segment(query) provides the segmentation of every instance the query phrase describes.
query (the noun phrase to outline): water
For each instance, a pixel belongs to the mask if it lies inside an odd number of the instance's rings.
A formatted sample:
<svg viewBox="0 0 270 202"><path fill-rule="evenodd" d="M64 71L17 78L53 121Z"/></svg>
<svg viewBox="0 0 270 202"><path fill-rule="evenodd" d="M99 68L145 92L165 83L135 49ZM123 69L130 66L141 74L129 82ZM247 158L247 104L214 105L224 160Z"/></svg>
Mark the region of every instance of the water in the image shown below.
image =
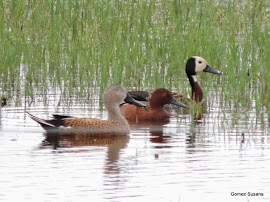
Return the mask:
<svg viewBox="0 0 270 202"><path fill-rule="evenodd" d="M170 123L163 125L132 125L130 137L109 138L105 139L84 137L85 136L64 136L58 137L45 135L43 130L25 114L25 107L14 107L12 103L2 109L0 136L0 201L127 201L263 201L270 200L270 178L268 177L270 168L270 147L269 124L266 113L262 111L257 114L253 106L248 108L238 108L232 105L227 106L209 92L208 99L208 107L200 124L193 124L189 114L182 114L172 117ZM84 117L88 116L106 119L106 112L100 106L97 97L89 102L74 102L70 105L56 107L57 100L48 101L50 107L43 107L42 103L34 103L26 109L39 117L48 118L50 114L55 112ZM262 193L264 196L248 196L248 192L255 193Z"/></svg>

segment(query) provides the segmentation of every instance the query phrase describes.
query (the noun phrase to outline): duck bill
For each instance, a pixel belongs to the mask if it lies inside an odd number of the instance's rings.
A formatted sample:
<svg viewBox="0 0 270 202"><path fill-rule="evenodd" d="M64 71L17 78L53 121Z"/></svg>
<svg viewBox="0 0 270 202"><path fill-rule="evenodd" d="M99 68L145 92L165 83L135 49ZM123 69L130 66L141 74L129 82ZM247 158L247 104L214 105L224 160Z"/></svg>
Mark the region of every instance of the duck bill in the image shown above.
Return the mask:
<svg viewBox="0 0 270 202"><path fill-rule="evenodd" d="M171 99L173 100L169 103L180 107L187 108L187 106L179 102L174 98Z"/></svg>
<svg viewBox="0 0 270 202"><path fill-rule="evenodd" d="M133 104L134 105L138 107L143 107L147 106L138 101L133 98L127 93L127 95L125 99L124 98L125 103Z"/></svg>
<svg viewBox="0 0 270 202"><path fill-rule="evenodd" d="M207 65L205 69L202 71L215 74L222 74L222 72L220 71L218 71L212 68L208 65Z"/></svg>

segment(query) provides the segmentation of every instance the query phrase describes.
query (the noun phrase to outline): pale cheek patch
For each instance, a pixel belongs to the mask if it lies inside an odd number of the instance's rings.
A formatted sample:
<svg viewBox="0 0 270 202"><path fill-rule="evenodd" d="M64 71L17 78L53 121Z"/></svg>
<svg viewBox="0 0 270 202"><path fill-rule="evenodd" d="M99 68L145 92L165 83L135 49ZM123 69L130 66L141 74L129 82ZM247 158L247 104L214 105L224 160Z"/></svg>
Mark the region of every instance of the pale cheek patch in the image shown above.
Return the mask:
<svg viewBox="0 0 270 202"><path fill-rule="evenodd" d="M201 64L196 64L195 72L201 72L205 69L206 65L205 66Z"/></svg>

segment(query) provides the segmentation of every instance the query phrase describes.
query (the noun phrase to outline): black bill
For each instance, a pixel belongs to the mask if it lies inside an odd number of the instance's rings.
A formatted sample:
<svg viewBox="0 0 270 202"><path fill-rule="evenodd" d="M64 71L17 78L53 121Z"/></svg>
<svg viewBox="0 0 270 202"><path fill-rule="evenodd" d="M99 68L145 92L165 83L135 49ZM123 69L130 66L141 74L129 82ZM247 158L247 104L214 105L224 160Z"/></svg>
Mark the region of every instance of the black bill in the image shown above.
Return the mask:
<svg viewBox="0 0 270 202"><path fill-rule="evenodd" d="M175 105L180 107L187 108L187 106L179 102L174 98L173 97L170 103L171 104Z"/></svg>
<svg viewBox="0 0 270 202"><path fill-rule="evenodd" d="M127 93L127 95L125 99L123 100L127 103L132 104L138 107L145 107L145 105L138 101L133 98Z"/></svg>
<svg viewBox="0 0 270 202"><path fill-rule="evenodd" d="M220 71L218 71L212 68L208 65L207 65L205 69L202 71L215 74L222 74L222 72Z"/></svg>

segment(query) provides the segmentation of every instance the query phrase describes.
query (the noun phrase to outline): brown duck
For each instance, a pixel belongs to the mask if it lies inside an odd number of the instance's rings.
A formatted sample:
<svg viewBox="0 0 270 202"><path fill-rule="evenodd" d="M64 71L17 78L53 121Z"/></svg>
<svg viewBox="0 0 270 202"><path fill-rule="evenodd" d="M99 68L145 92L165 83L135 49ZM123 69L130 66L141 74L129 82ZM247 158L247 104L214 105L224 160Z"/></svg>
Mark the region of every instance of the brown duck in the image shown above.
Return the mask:
<svg viewBox="0 0 270 202"><path fill-rule="evenodd" d="M145 105L137 101L128 94L125 88L121 85L114 85L107 88L104 93L103 100L105 107L108 112L108 120L103 120L92 118L78 118L69 116L61 115L53 115L53 119L47 120L41 119L29 113L30 117L38 123L48 132L73 133L75 132L80 133L86 133L92 135L126 135L130 133L130 128L128 123L121 113L119 108L122 103L128 103L133 104L139 107L144 107Z"/></svg>

